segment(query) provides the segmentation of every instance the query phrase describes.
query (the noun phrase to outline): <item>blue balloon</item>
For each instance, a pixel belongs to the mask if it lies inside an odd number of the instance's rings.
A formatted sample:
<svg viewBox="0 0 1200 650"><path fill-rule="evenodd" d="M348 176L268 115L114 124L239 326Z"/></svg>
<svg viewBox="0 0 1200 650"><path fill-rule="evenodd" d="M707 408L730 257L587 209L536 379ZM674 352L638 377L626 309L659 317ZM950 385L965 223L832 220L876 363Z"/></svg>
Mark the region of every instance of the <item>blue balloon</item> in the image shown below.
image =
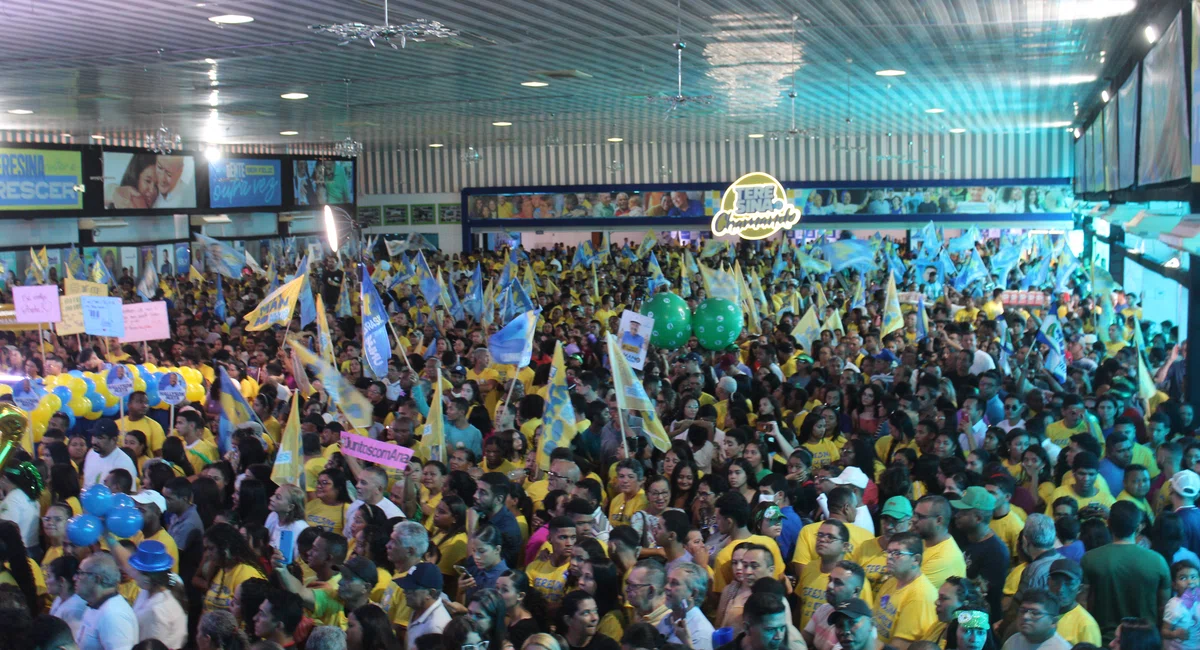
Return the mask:
<svg viewBox="0 0 1200 650"><path fill-rule="evenodd" d="M106 407L105 399L98 392L90 391L84 395L89 401L91 403L92 411L98 411L103 412Z"/></svg>
<svg viewBox="0 0 1200 650"><path fill-rule="evenodd" d="M141 512L135 507L121 507L112 509L104 519L108 530L119 537L126 538L132 537L141 531L144 522Z"/></svg>
<svg viewBox="0 0 1200 650"><path fill-rule="evenodd" d="M153 375L148 373L145 379L146 387L145 391L150 408L156 406L161 400L161 399L158 393L158 378Z"/></svg>
<svg viewBox="0 0 1200 650"><path fill-rule="evenodd" d="M88 393L96 393L96 386L95 382L91 379L86 377L82 377L87 388L86 391Z"/></svg>
<svg viewBox="0 0 1200 650"><path fill-rule="evenodd" d="M136 510L136 504L130 496L123 493L113 495L112 508L109 512L122 508L132 508Z"/></svg>
<svg viewBox="0 0 1200 650"><path fill-rule="evenodd" d="M108 487L102 484L94 484L81 494L80 499L82 505L87 513L100 517L105 516L113 507L113 500L114 496Z"/></svg>
<svg viewBox="0 0 1200 650"><path fill-rule="evenodd" d="M72 397L70 389L64 386L57 386L52 391L61 401L63 406L64 406L71 401Z"/></svg>
<svg viewBox="0 0 1200 650"><path fill-rule="evenodd" d="M69 423L69 430L75 426L76 418L75 414L68 408L64 405L62 412L67 416Z"/></svg>
<svg viewBox="0 0 1200 650"><path fill-rule="evenodd" d="M72 517L68 521L66 527L67 538L74 546L89 546L96 543L102 534L104 527L99 517L92 514L83 514Z"/></svg>
<svg viewBox="0 0 1200 650"><path fill-rule="evenodd" d="M102 412L102 415L106 417L117 417L119 414L119 409L118 405L115 405L111 407L105 407Z"/></svg>
<svg viewBox="0 0 1200 650"><path fill-rule="evenodd" d="M84 378L84 376L83 371L77 370L72 370L67 373L71 376L77 377Z"/></svg>

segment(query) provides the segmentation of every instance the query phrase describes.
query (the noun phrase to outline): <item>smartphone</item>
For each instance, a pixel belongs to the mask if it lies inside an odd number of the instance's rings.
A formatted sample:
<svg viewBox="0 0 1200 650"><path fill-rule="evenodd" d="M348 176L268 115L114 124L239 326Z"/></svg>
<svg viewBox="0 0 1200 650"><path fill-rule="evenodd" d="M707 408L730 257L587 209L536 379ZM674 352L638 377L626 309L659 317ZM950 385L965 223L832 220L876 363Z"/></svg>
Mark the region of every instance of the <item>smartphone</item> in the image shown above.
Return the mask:
<svg viewBox="0 0 1200 650"><path fill-rule="evenodd" d="M295 533L291 530L282 530L280 533L280 550L283 556L285 564L289 565L293 563L293 558L295 547Z"/></svg>
<svg viewBox="0 0 1200 650"><path fill-rule="evenodd" d="M453 565L453 569L457 572L458 575L462 576L467 574L467 570L463 566L459 565Z"/></svg>

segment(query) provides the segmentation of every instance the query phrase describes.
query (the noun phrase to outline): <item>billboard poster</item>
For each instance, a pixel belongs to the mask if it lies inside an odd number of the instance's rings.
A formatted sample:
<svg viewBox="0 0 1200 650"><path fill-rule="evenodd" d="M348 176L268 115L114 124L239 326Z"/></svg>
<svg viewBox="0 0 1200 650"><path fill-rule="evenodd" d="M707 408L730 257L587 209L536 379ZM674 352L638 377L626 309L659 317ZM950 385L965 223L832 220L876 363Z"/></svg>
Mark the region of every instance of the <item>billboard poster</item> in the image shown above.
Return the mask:
<svg viewBox="0 0 1200 650"><path fill-rule="evenodd" d="M82 171L81 152L75 151L0 148L0 210L61 210L82 209L82 193L75 188L82 185Z"/></svg>
<svg viewBox="0 0 1200 650"><path fill-rule="evenodd" d="M104 206L110 210L126 210L188 208L196 208L195 158L189 155L160 155L148 152L130 153L106 151L103 155L104 185Z"/></svg>
<svg viewBox="0 0 1200 650"><path fill-rule="evenodd" d="M235 208L269 206L280 206L282 202L281 180L281 160L249 159L223 159L209 162L209 178L210 208Z"/></svg>

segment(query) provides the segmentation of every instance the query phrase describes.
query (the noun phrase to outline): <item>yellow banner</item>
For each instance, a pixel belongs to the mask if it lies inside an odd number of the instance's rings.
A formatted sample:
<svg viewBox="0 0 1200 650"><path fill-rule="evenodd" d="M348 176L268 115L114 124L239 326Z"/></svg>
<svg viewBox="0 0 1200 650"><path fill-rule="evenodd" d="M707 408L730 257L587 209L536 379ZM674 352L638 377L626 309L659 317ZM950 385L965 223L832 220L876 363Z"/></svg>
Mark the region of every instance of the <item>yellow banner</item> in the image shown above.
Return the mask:
<svg viewBox="0 0 1200 650"><path fill-rule="evenodd" d="M306 275L301 276L281 286L269 295L250 313L246 315L245 320L249 323L244 327L248 331L260 331L268 329L271 325L278 324L286 325L290 321Z"/></svg>
<svg viewBox="0 0 1200 650"><path fill-rule="evenodd" d="M108 287L106 284L75 279L75 278L68 277L64 279L64 296L82 295L99 296L104 297L108 296Z"/></svg>

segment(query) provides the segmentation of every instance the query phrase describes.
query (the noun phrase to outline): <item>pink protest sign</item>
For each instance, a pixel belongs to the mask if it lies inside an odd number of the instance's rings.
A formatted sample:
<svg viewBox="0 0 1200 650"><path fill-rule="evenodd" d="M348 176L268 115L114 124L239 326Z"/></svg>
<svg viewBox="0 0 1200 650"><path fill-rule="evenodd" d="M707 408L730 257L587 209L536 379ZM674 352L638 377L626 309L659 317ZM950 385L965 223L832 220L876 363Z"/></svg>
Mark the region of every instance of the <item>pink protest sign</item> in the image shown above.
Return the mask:
<svg viewBox="0 0 1200 650"><path fill-rule="evenodd" d="M125 334L118 339L121 343L166 339L171 337L166 304L164 301L127 304L122 305Z"/></svg>
<svg viewBox="0 0 1200 650"><path fill-rule="evenodd" d="M58 289L56 285L40 285L36 286L16 286L12 287L16 322L21 323L56 323L61 321L61 315Z"/></svg>
<svg viewBox="0 0 1200 650"><path fill-rule="evenodd" d="M406 468L409 461L414 453L411 449L387 442L377 441L368 437L349 432L342 432L340 441L341 453L359 459L402 470Z"/></svg>

